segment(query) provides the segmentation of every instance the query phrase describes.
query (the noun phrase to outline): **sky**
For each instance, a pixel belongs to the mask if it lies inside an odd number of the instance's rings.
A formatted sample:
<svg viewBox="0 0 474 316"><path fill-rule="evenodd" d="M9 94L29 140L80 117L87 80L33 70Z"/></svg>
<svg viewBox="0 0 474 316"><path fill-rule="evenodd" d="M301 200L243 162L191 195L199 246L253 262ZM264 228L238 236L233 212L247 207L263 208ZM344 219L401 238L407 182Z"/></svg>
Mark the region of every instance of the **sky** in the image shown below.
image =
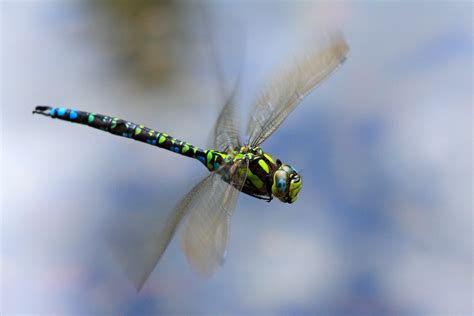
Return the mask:
<svg viewBox="0 0 474 316"><path fill-rule="evenodd" d="M1 174L1 311L5 314L249 314L472 314L472 262L472 4L468 2L282 2L271 6L267 3L205 3L206 15L191 5L148 8L135 15L109 7L78 2L3 2L1 6L1 133L2 137ZM241 194L233 217L225 264L208 280L195 275L188 266L177 235L141 291L136 293L105 242L109 233L118 231L124 236L144 236L207 171L198 162L159 149L85 127L31 115L35 104L59 105L121 117L167 133L200 146L206 146L224 96L241 73L238 100L243 128L251 105L267 80L291 62L294 55L317 46L323 27L339 27L351 48L347 61L294 111L276 132L261 146L266 152L303 170L304 185L296 203L289 205L273 201L269 204ZM222 77L217 79L213 69L218 63Z"/></svg>

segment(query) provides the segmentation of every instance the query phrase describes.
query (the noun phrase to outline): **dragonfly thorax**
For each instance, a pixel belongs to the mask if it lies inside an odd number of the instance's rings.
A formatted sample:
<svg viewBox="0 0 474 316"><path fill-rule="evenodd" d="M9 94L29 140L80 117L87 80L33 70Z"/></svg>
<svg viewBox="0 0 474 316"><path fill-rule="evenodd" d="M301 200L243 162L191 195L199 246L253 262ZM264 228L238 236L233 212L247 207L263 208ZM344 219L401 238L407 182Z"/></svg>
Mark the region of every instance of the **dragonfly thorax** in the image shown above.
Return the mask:
<svg viewBox="0 0 474 316"><path fill-rule="evenodd" d="M246 145L248 146L237 147L227 154L224 164L238 164L248 166L245 182L241 188L242 192L255 197L265 199L269 201L275 196L281 201L287 203L293 203L296 199L302 185L301 177L294 168L287 164L282 164L280 160L274 160L270 155L266 153L259 147Z"/></svg>

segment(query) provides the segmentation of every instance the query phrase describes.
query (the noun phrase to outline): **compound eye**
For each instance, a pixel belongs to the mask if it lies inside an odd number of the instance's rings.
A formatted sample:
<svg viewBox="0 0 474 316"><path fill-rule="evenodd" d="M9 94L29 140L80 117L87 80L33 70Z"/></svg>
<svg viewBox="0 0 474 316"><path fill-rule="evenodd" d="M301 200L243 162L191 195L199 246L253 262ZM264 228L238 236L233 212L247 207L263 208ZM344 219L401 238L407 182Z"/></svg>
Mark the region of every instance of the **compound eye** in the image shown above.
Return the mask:
<svg viewBox="0 0 474 316"><path fill-rule="evenodd" d="M279 198L282 198L286 196L289 188L288 177L287 173L281 170L279 170L275 172L274 178L274 182L272 186L272 193Z"/></svg>
<svg viewBox="0 0 474 316"><path fill-rule="evenodd" d="M286 185L286 181L284 179L280 179L278 180L276 185L278 190L283 193L284 192L285 192Z"/></svg>

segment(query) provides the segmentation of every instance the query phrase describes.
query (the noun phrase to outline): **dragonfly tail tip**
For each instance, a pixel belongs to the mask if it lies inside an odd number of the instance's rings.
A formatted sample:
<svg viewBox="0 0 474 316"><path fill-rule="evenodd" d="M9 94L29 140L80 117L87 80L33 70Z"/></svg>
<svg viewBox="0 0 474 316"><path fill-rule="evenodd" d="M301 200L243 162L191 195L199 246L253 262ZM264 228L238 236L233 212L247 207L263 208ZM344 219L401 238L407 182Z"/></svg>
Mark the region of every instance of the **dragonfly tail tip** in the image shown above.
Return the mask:
<svg viewBox="0 0 474 316"><path fill-rule="evenodd" d="M32 112L32 114L40 114L44 115L49 116L49 112L51 109L51 107L49 106L39 105L35 107L35 108Z"/></svg>

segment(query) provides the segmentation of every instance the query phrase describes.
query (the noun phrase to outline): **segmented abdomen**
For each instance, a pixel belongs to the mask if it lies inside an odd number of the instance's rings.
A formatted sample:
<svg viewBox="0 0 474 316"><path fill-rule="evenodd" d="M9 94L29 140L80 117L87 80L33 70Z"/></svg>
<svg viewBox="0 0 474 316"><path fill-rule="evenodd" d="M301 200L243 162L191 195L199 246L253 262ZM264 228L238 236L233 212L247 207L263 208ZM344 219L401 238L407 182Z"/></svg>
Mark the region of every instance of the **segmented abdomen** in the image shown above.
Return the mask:
<svg viewBox="0 0 474 316"><path fill-rule="evenodd" d="M37 106L33 113L36 113L71 122L87 125L102 130L107 131L115 135L129 138L172 151L189 157L198 159L211 171L218 169L226 154L211 150L205 150L188 143L172 137L165 133L159 132L141 125L114 117L105 115L64 108L58 108L47 106Z"/></svg>

